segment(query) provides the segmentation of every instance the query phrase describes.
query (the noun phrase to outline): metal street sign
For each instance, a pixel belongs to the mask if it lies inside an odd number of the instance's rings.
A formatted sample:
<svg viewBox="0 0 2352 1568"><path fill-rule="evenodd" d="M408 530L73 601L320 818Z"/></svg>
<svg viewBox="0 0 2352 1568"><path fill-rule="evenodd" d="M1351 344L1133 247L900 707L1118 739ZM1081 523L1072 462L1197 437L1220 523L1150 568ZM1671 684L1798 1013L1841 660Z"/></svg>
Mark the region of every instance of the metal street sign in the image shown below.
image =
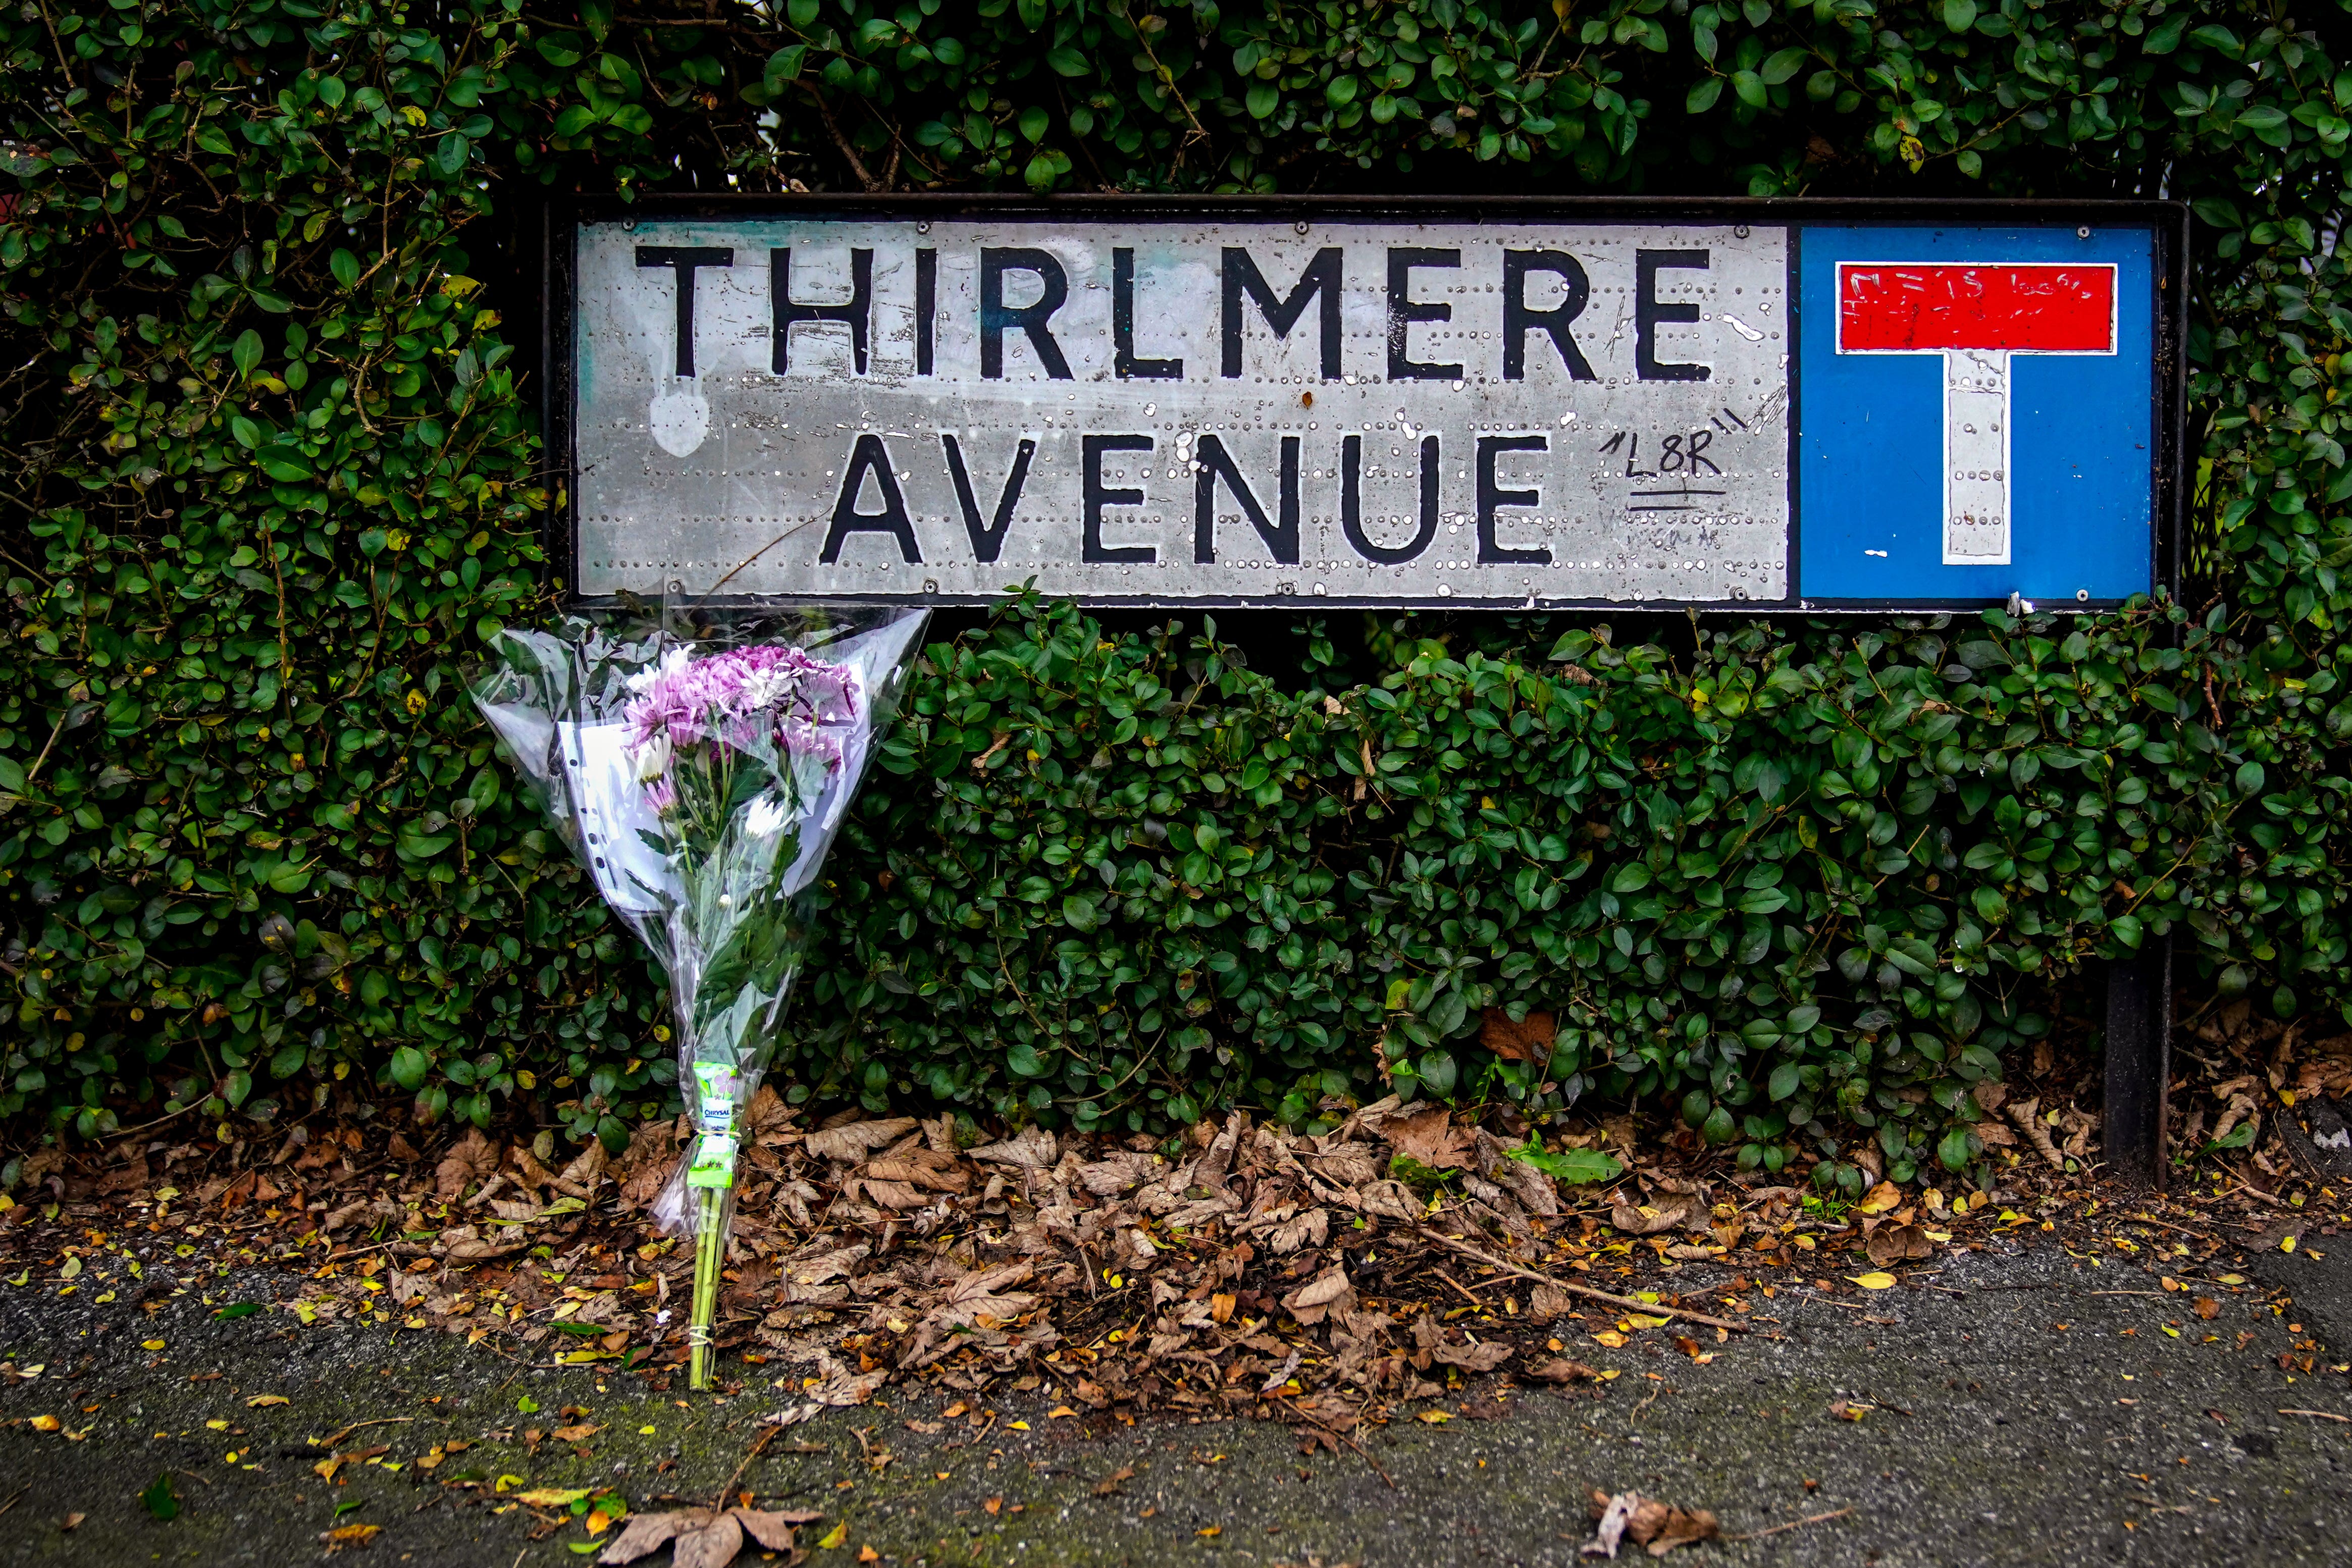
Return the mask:
<svg viewBox="0 0 2352 1568"><path fill-rule="evenodd" d="M696 592L973 604L1020 585L1101 604L1342 604L1422 606L1732 605L1785 609L2121 602L2168 568L2179 406L2179 210L2158 203L2057 206L1573 201L1347 203L814 200L635 205L585 212L559 243L559 332L570 348L567 423L574 467L568 551L573 589L590 597L681 582Z"/></svg>

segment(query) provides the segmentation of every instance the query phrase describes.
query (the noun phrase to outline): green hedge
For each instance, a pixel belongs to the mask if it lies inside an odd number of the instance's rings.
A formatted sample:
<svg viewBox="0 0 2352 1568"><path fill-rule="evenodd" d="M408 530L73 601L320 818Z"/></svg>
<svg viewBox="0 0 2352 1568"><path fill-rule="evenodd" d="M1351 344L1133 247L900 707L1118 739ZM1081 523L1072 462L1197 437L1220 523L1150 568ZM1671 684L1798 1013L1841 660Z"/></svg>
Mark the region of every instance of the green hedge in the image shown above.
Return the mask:
<svg viewBox="0 0 2352 1568"><path fill-rule="evenodd" d="M2341 405L2352 299L2341 245L2352 72L2253 5L1910 4L1144 5L1130 0L790 0L781 10L442 7L55 0L1 17L0 423L11 460L0 517L0 963L16 993L0 1112L39 1111L84 1135L191 1107L233 1128L381 1083L415 1092L420 1113L486 1121L507 1107L613 1141L671 1100L658 984L527 813L457 686L486 632L546 608L540 531L554 493L529 417L532 261L511 244L540 190L938 186L2179 195L2197 203L2193 400L2202 529L2189 603L2109 616L1853 630L1708 617L1673 647L1615 647L1596 624L1402 617L1314 628L1303 673L1245 670L1205 626L1108 635L1066 607L1028 605L929 655L908 723L839 856L834 936L796 1013L794 1092L939 1099L1092 1125L1159 1126L1239 1100L1308 1118L1328 1093L1648 1094L1765 1163L1873 1128L1896 1164L1969 1157L1967 1081L1997 1071L2053 975L2171 933L2200 983L2284 1012L2347 1002L2340 616L2352 607ZM1547 1075L1474 1043L1487 1008L1552 1013L1559 1044Z"/></svg>

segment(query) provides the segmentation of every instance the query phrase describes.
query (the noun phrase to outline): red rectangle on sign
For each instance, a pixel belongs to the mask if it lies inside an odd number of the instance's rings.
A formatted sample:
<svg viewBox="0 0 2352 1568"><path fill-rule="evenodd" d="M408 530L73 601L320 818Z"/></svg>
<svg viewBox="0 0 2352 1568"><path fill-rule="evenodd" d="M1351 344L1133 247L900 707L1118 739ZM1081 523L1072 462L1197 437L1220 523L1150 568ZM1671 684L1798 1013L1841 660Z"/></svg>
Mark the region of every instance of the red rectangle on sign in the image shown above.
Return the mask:
<svg viewBox="0 0 2352 1568"><path fill-rule="evenodd" d="M2113 266L1937 264L1844 262L1838 265L1839 352L1928 352L1973 349L2055 353L2114 353L2116 270Z"/></svg>

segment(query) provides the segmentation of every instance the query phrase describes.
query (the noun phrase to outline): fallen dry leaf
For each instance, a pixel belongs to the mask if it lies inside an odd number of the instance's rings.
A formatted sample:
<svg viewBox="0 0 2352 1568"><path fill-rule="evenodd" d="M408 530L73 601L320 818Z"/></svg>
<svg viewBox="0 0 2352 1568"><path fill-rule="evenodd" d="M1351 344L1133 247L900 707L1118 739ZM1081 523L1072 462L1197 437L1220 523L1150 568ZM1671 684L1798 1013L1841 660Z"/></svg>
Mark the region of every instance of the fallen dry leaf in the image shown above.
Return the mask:
<svg viewBox="0 0 2352 1568"><path fill-rule="evenodd" d="M1932 1256L1933 1249L1928 1234L1917 1225L1880 1225L1871 1234L1865 1245L1866 1253L1874 1264L1886 1266L1907 1260L1923 1260Z"/></svg>
<svg viewBox="0 0 2352 1568"><path fill-rule="evenodd" d="M1717 1517L1708 1510L1684 1510L1629 1490L1613 1496L1596 1489L1591 1493L1591 1512L1596 1522L1596 1536L1580 1549L1580 1555L1590 1558L1615 1558L1620 1542L1627 1540L1643 1547L1652 1557L1662 1557L1675 1547L1719 1536Z"/></svg>
<svg viewBox="0 0 2352 1568"><path fill-rule="evenodd" d="M1549 1058L1558 1027L1553 1014L1530 1011L1523 1020L1513 1021L1505 1009L1489 1007L1483 1014L1480 1042L1503 1059L1516 1061Z"/></svg>
<svg viewBox="0 0 2352 1568"><path fill-rule="evenodd" d="M1344 1269L1336 1265L1282 1299L1282 1306L1304 1326L1318 1323L1334 1311L1343 1311L1354 1302L1355 1293Z"/></svg>
<svg viewBox="0 0 2352 1568"><path fill-rule="evenodd" d="M803 1145L814 1157L845 1162L860 1159L871 1151L896 1142L918 1127L916 1119L904 1117L852 1121L809 1133Z"/></svg>
<svg viewBox="0 0 2352 1568"><path fill-rule="evenodd" d="M746 1534L771 1552L793 1553L793 1526L813 1521L822 1516L807 1510L761 1510L733 1506L716 1513L705 1509L685 1509L664 1513L632 1515L621 1533L609 1542L596 1560L601 1564L627 1564L670 1542L676 1568L725 1568L738 1555ZM825 1544L837 1545L846 1523Z"/></svg>
<svg viewBox="0 0 2352 1568"><path fill-rule="evenodd" d="M478 1128L473 1128L449 1150L436 1168L436 1189L438 1196L446 1201L459 1198L470 1184L487 1180L502 1163L499 1149Z"/></svg>
<svg viewBox="0 0 2352 1568"><path fill-rule="evenodd" d="M1659 1234L1682 1226L1700 1210L1697 1201L1689 1194L1670 1196L1661 1204L1635 1205L1620 1201L1612 1207L1610 1225L1622 1235L1638 1236Z"/></svg>
<svg viewBox="0 0 2352 1568"><path fill-rule="evenodd" d="M1851 1282L1865 1289L1876 1291L1893 1289L1898 1282L1894 1275L1879 1271L1872 1271L1858 1276L1849 1277Z"/></svg>
<svg viewBox="0 0 2352 1568"><path fill-rule="evenodd" d="M1900 1206L1903 1201L1903 1195L1899 1188L1891 1181L1882 1181L1867 1192L1864 1198L1856 1205L1853 1212L1868 1216L1889 1212Z"/></svg>
<svg viewBox="0 0 2352 1568"><path fill-rule="evenodd" d="M2218 1300L2209 1297L2198 1297L2193 1303L2193 1310L2199 1319L2210 1321L2219 1317L2221 1310Z"/></svg>
<svg viewBox="0 0 2352 1568"><path fill-rule="evenodd" d="M1475 1142L1473 1131L1454 1126L1445 1106L1431 1106L1410 1115L1391 1117L1379 1129L1397 1152L1437 1172L1461 1167Z"/></svg>
<svg viewBox="0 0 2352 1568"><path fill-rule="evenodd" d="M1599 1379L1601 1374L1598 1370L1580 1361L1565 1357L1553 1357L1529 1368L1528 1375L1545 1381L1561 1384Z"/></svg>
<svg viewBox="0 0 2352 1568"><path fill-rule="evenodd" d="M320 1533L318 1539L326 1544L330 1552L368 1546L383 1527L378 1524L358 1523L333 1528Z"/></svg>

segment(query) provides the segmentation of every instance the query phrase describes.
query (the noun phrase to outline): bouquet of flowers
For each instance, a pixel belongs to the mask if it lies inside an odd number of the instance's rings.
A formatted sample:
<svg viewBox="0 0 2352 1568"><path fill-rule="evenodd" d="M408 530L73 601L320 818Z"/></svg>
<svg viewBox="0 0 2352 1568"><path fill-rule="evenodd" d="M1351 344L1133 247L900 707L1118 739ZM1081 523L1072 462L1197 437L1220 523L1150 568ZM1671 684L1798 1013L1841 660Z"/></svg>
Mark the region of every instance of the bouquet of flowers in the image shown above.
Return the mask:
<svg viewBox="0 0 2352 1568"><path fill-rule="evenodd" d="M744 612L693 622L673 608L656 621L577 618L547 632L504 631L498 661L475 682L474 698L509 746L547 814L589 869L602 895L667 968L677 1025L678 1081L696 1134L677 1173L653 1208L657 1223L697 1240L695 1282L688 1331L693 1387L707 1387L717 1289L730 1224L742 1116L765 1071L787 996L809 938L804 900L890 713L927 612L917 610Z"/></svg>

